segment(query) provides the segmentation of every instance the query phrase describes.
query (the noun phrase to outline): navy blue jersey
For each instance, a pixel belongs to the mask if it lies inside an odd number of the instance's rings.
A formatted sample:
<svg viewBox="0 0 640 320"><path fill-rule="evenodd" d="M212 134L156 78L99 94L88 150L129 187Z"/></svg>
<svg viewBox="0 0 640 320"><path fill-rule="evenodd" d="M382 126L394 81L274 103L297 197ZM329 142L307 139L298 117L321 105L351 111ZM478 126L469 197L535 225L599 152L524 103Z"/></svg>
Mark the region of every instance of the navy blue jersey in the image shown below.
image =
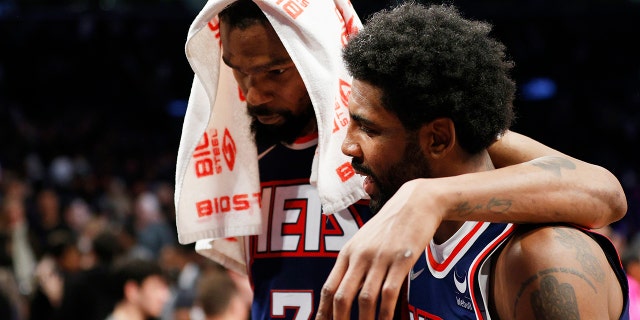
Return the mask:
<svg viewBox="0 0 640 320"><path fill-rule="evenodd" d="M409 305L410 319L414 320L423 319L483 319L477 313L485 312L480 298L470 285L476 282L483 261L511 235L514 227L510 224L495 224L484 222L466 222L454 236L438 247L441 251L436 250L433 244L424 251L412 269L409 276Z"/></svg>
<svg viewBox="0 0 640 320"><path fill-rule="evenodd" d="M409 311L411 320L460 319L491 319L488 315L486 298L488 294L487 284L490 273L489 264L485 264L511 237L516 228L514 225L483 222L466 222L460 230L451 238L438 247L432 243L423 253L411 270L409 277ZM624 312L619 319L628 320L628 284L616 250L608 239L599 234L580 229L590 236L600 244L617 276L622 288L624 296Z"/></svg>
<svg viewBox="0 0 640 320"><path fill-rule="evenodd" d="M317 139L304 143L297 143L290 146L279 144L260 151L259 164L262 193L263 230L260 235L250 237L248 245L250 276L254 292L254 301L252 307L251 319L313 319L318 307L321 289L335 263L339 250L359 229L371 216L368 204L364 201L332 215L323 215L317 189L309 184L312 160L315 154Z"/></svg>

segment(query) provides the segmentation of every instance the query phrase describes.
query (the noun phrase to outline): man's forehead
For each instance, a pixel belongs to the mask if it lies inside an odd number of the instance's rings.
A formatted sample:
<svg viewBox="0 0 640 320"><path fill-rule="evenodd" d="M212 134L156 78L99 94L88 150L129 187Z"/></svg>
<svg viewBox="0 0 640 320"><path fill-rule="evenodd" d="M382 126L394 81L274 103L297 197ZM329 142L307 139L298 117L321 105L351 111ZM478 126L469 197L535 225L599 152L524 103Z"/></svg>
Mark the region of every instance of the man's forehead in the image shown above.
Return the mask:
<svg viewBox="0 0 640 320"><path fill-rule="evenodd" d="M356 103L372 108L382 108L382 100L381 102L382 91L381 89L368 83L368 82L356 79L354 79L352 83L352 88L350 96L350 102Z"/></svg>
<svg viewBox="0 0 640 320"><path fill-rule="evenodd" d="M223 60L232 67L242 67L236 65L241 63L243 67L256 68L256 67L267 68L291 63L291 58L278 36L271 27L267 28L259 23L246 28L233 28L231 29L221 28L221 36ZM252 62L247 65L249 61Z"/></svg>

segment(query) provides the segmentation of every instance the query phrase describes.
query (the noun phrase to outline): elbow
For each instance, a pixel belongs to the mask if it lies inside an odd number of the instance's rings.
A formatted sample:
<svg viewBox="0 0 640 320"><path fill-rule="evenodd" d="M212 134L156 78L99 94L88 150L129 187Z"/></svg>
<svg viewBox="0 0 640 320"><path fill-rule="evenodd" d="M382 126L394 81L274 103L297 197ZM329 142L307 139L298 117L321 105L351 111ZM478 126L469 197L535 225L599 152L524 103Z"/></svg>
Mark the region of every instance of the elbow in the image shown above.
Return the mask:
<svg viewBox="0 0 640 320"><path fill-rule="evenodd" d="M615 203L611 209L612 209L612 219L614 219L608 223L610 223L621 220L626 214L628 210L628 206L625 194L623 190L622 189L614 195L614 203Z"/></svg>
<svg viewBox="0 0 640 320"><path fill-rule="evenodd" d="M609 171L603 168L600 169L605 173L607 183L602 184L603 187L600 191L604 202L608 209L608 214L602 215L600 221L597 221L593 227L598 228L603 227L617 221L621 220L626 214L628 210L628 206L626 196L623 188L618 179Z"/></svg>

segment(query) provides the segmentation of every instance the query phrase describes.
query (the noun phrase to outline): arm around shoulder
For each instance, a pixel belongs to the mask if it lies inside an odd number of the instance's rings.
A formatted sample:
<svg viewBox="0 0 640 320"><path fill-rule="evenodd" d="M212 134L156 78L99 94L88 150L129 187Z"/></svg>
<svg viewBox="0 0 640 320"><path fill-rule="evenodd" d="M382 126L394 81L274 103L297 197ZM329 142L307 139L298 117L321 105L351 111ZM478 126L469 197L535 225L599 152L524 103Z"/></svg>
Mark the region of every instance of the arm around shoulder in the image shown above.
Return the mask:
<svg viewBox="0 0 640 320"><path fill-rule="evenodd" d="M541 219L533 217L521 217L523 222L564 222L577 224L589 228L599 228L621 219L627 213L627 200L620 182L612 172L600 166L588 163L564 154L530 138L510 130L488 149L493 163L498 168L497 172L504 171L500 174L512 180L511 184L514 188L513 200L520 201L518 205L534 214L547 215L536 208L548 210L556 216L549 216ZM527 193L524 198L516 198L524 194L518 194L517 189ZM536 206L542 202L547 202L544 206Z"/></svg>

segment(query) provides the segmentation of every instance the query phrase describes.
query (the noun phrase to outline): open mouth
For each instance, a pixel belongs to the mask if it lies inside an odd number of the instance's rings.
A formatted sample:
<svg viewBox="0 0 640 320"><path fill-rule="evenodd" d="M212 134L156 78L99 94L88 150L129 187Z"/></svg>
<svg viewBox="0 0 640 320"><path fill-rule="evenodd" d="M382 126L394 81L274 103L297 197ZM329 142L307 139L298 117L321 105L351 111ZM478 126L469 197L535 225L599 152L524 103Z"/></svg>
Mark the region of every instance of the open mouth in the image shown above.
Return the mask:
<svg viewBox="0 0 640 320"><path fill-rule="evenodd" d="M364 177L365 177L363 184L364 191L370 196L372 196L374 193L376 189L375 185L376 185L374 180L371 176L362 174L359 174Z"/></svg>

